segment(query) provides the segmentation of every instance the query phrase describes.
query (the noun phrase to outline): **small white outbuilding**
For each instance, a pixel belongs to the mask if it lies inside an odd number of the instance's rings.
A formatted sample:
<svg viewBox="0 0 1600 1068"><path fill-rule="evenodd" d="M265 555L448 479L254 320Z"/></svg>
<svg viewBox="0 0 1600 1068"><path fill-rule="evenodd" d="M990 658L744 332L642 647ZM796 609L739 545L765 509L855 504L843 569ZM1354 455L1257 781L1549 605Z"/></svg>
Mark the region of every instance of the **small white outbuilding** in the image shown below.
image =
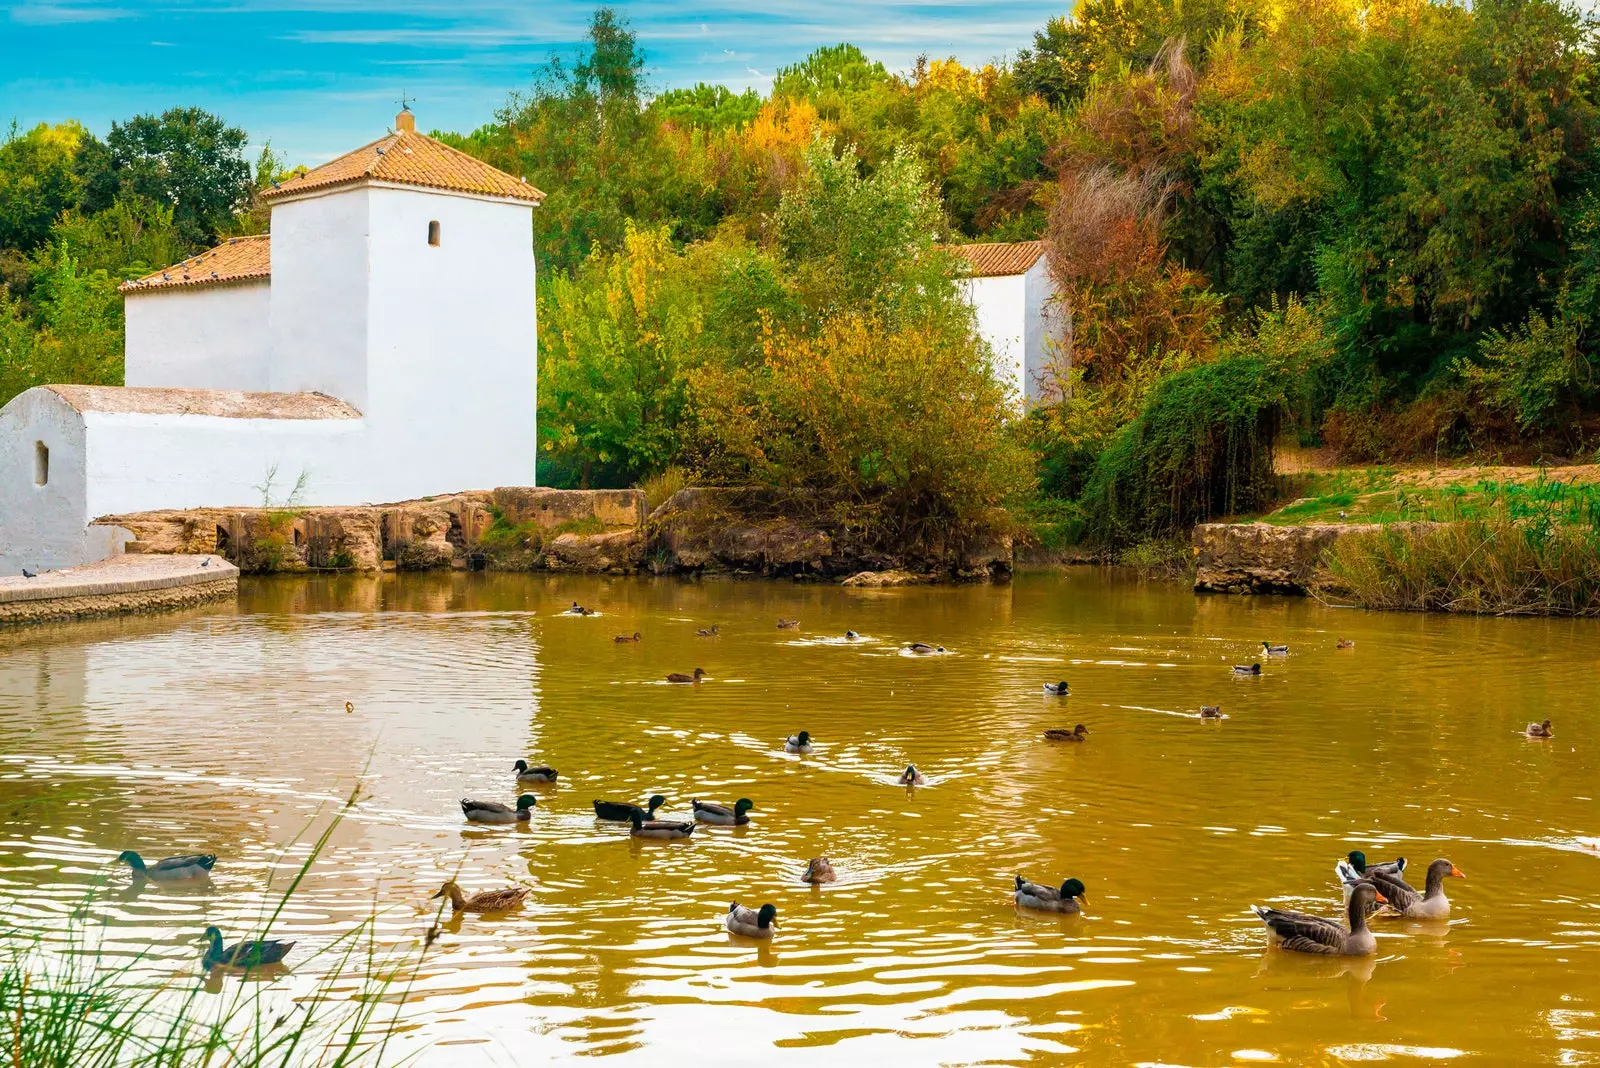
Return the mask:
<svg viewBox="0 0 1600 1068"><path fill-rule="evenodd" d="M960 282L963 294L975 310L979 334L991 345L996 376L1012 390L1020 407L1026 408L1047 395L1052 387L1052 365L1061 353L1063 315L1056 301L1043 241L980 243L947 246L947 250L964 260L970 272Z"/></svg>
<svg viewBox="0 0 1600 1068"><path fill-rule="evenodd" d="M417 132L410 111L400 112L393 133L268 191L271 234L238 238L126 285L125 387L43 386L28 390L0 409L0 573L75 566L121 550L112 532L88 526L98 516L161 509L274 505L299 481L305 505L385 503L465 490L535 484L536 328L532 212L544 195L528 183Z"/></svg>

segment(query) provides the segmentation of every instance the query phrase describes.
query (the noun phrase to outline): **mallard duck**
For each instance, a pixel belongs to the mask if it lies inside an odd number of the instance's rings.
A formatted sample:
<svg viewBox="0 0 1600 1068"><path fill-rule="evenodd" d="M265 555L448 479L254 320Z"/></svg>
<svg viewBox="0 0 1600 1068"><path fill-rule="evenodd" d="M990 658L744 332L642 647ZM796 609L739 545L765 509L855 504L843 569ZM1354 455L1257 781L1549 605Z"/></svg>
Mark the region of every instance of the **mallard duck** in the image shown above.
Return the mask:
<svg viewBox="0 0 1600 1068"><path fill-rule="evenodd" d="M696 799L692 800L694 818L698 821L717 825L746 825L749 821L748 813L753 807L753 802L747 798L740 798L732 808L717 803L705 802Z"/></svg>
<svg viewBox="0 0 1600 1068"><path fill-rule="evenodd" d="M1369 868L1362 880L1377 888L1382 899L1386 900L1392 915L1416 919L1446 919L1450 913L1450 903L1443 889L1443 879L1449 877L1466 878L1448 859L1439 858L1428 866L1424 892L1420 894L1406 882L1398 872L1385 872ZM1353 893L1359 890L1359 883L1351 889Z"/></svg>
<svg viewBox="0 0 1600 1068"><path fill-rule="evenodd" d="M653 819L655 812L666 800L663 795L656 794L650 797L645 808L630 804L599 800L593 800L594 811L597 819L620 822L631 822L636 815L643 819Z"/></svg>
<svg viewBox="0 0 1600 1068"><path fill-rule="evenodd" d="M847 641L854 641L859 640L860 637L858 633L853 630L847 630L845 637Z"/></svg>
<svg viewBox="0 0 1600 1068"><path fill-rule="evenodd" d="M1019 907L1070 914L1078 914L1087 902L1084 884L1076 878L1068 878L1058 888L1028 882L1018 874L1015 878L1014 900Z"/></svg>
<svg viewBox="0 0 1600 1068"><path fill-rule="evenodd" d="M594 614L593 611L582 606L577 601L573 601L570 606L565 612L565 614L579 616L586 616Z"/></svg>
<svg viewBox="0 0 1600 1068"><path fill-rule="evenodd" d="M692 675L688 675L681 673L671 673L666 676L666 680L670 683L675 684L698 684L706 674L702 668L696 667Z"/></svg>
<svg viewBox="0 0 1600 1068"><path fill-rule="evenodd" d="M1288 656L1288 644L1274 645L1268 642L1264 641L1262 643L1266 656Z"/></svg>
<svg viewBox="0 0 1600 1068"><path fill-rule="evenodd" d="M205 966L224 965L239 968L247 968L280 963L296 942L273 940L241 941L225 948L220 930L214 926L206 928L205 936L210 942L204 957Z"/></svg>
<svg viewBox="0 0 1600 1068"><path fill-rule="evenodd" d="M1200 709L1200 718L1203 720L1219 720L1223 718L1222 712L1220 706L1216 705L1202 705Z"/></svg>
<svg viewBox="0 0 1600 1068"><path fill-rule="evenodd" d="M1402 856L1391 862L1382 862L1375 864L1368 864L1364 853L1359 850L1352 850L1347 856L1336 863L1336 875L1342 885L1343 897L1347 903L1355 885L1362 881L1367 873L1377 872L1398 877L1404 870L1407 863L1406 858Z"/></svg>
<svg viewBox="0 0 1600 1068"><path fill-rule="evenodd" d="M717 636L720 632L719 625L713 624L711 627L698 629L696 633L700 637L712 637Z"/></svg>
<svg viewBox="0 0 1600 1068"><path fill-rule="evenodd" d="M631 635L624 634L614 636L612 640L616 643L637 643L641 641L641 636L640 632L635 632Z"/></svg>
<svg viewBox="0 0 1600 1068"><path fill-rule="evenodd" d="M798 619L790 619L780 618L777 622L777 629L798 629L800 622Z"/></svg>
<svg viewBox="0 0 1600 1068"><path fill-rule="evenodd" d="M1067 742L1084 742L1088 732L1086 726L1080 723L1071 730L1060 728L1049 728L1044 731L1044 736L1047 740Z"/></svg>
<svg viewBox="0 0 1600 1068"><path fill-rule="evenodd" d="M725 923L727 930L733 933L754 938L771 938L775 930L774 922L777 912L776 907L770 903L762 905L758 911L735 903L730 904Z"/></svg>
<svg viewBox="0 0 1600 1068"><path fill-rule="evenodd" d="M941 654L946 652L945 648L941 645L930 645L926 643L916 642L909 645L909 652L916 655L924 655Z"/></svg>
<svg viewBox="0 0 1600 1068"><path fill-rule="evenodd" d="M912 764L908 764L905 770L898 778L898 782L905 785L921 785L925 784L925 779L921 773Z"/></svg>
<svg viewBox="0 0 1600 1068"><path fill-rule="evenodd" d="M836 874L827 856L819 856L809 861L805 870L801 877L801 881L812 884L833 883L836 879Z"/></svg>
<svg viewBox="0 0 1600 1068"><path fill-rule="evenodd" d="M1337 639L1336 644L1336 649L1352 649L1355 644L1353 640L1347 639L1342 637Z"/></svg>
<svg viewBox="0 0 1600 1068"><path fill-rule="evenodd" d="M1249 665L1235 665L1232 669L1232 674L1236 676L1259 676L1262 672L1260 663L1254 663Z"/></svg>
<svg viewBox="0 0 1600 1068"><path fill-rule="evenodd" d="M1060 681L1055 683L1047 683L1043 684L1043 692L1050 695L1065 696L1070 695L1067 681Z"/></svg>
<svg viewBox="0 0 1600 1068"><path fill-rule="evenodd" d="M630 832L632 836L658 839L683 839L691 836L696 826L692 821L661 821L653 820L647 821L637 811L632 814L631 821L632 826Z"/></svg>
<svg viewBox="0 0 1600 1068"><path fill-rule="evenodd" d="M1550 719L1546 719L1541 722L1528 724L1525 732L1528 737L1541 738L1553 738L1553 732Z"/></svg>
<svg viewBox="0 0 1600 1068"><path fill-rule="evenodd" d="M789 737L784 744L784 750L789 753L809 754L812 750L811 737L808 731L803 730Z"/></svg>
<svg viewBox="0 0 1600 1068"><path fill-rule="evenodd" d="M548 766L529 766L526 760L519 759L514 765L518 782L552 783L558 780L558 770Z"/></svg>
<svg viewBox="0 0 1600 1068"><path fill-rule="evenodd" d="M127 849L118 856L117 861L129 863L136 880L141 878L160 882L204 878L208 876L217 859L215 855L182 855L165 858L150 866L146 865L139 853Z"/></svg>
<svg viewBox="0 0 1600 1068"><path fill-rule="evenodd" d="M508 911L520 905L531 891L528 887L514 887L478 892L467 898L454 880L445 881L438 893L432 895L432 900L448 895L453 913L465 912L474 913L492 913Z"/></svg>
<svg viewBox="0 0 1600 1068"><path fill-rule="evenodd" d="M1331 919L1297 912L1255 906L1251 907L1269 931L1269 941L1293 952L1323 955L1367 956L1376 953L1376 939L1367 925L1367 917L1374 902L1382 898L1372 883L1361 883L1355 887L1347 908L1348 928Z"/></svg>
<svg viewBox="0 0 1600 1068"><path fill-rule="evenodd" d="M538 801L533 795L524 794L517 799L514 808L496 802L484 802L464 799L460 802L463 813L468 821L481 823L500 824L527 822L531 817L531 813Z"/></svg>

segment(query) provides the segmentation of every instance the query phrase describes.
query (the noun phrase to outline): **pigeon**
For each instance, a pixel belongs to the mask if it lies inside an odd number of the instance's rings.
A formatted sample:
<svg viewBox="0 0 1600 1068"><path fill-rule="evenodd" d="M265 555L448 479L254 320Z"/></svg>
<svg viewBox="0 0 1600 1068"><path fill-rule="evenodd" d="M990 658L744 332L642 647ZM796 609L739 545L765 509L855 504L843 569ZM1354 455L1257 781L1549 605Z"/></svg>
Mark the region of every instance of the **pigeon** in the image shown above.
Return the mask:
<svg viewBox="0 0 1600 1068"><path fill-rule="evenodd" d="M210 558L208 557L203 559L200 566L204 568L208 567L210 562Z"/></svg>
<svg viewBox="0 0 1600 1068"><path fill-rule="evenodd" d="M37 574L24 567L22 570L22 576L27 579L33 579L39 576Z"/></svg>

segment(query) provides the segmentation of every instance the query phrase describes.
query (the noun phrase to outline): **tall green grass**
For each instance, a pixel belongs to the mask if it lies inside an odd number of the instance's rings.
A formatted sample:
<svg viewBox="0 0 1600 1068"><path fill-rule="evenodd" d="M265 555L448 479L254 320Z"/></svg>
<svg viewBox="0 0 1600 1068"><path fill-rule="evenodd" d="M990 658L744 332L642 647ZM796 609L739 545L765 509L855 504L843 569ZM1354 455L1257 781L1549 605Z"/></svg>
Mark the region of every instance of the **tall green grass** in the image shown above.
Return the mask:
<svg viewBox="0 0 1600 1068"><path fill-rule="evenodd" d="M296 992L291 1003L269 969L245 973L201 968L203 924L181 934L193 936L193 959L177 968L153 946L132 954L108 952L86 906L75 911L63 939L15 929L0 930L0 1061L11 1068L109 1068L113 1066L265 1068L351 1068L383 1062L390 1038L396 1031L423 956L382 948L375 939L375 917L370 917L319 951L291 953L288 968L315 967L323 977L309 993ZM248 938L265 938L358 796L353 792L264 916L258 931L229 933Z"/></svg>

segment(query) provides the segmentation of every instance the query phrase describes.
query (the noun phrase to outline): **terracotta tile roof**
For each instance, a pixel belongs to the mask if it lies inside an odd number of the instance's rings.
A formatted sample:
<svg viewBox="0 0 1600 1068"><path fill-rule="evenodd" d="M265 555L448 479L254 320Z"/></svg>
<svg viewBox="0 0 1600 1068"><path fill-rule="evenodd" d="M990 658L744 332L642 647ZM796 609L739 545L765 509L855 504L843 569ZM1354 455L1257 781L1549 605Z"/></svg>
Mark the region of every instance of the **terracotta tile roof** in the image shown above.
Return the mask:
<svg viewBox="0 0 1600 1068"><path fill-rule="evenodd" d="M265 419L360 419L362 414L344 401L320 392L285 393L144 387L69 385L54 384L37 387L55 393L80 413L201 415L228 418Z"/></svg>
<svg viewBox="0 0 1600 1068"><path fill-rule="evenodd" d="M135 280L124 282L118 289L125 294L160 289L263 280L270 277L270 242L267 234L228 239L222 244L172 266Z"/></svg>
<svg viewBox="0 0 1600 1068"><path fill-rule="evenodd" d="M991 277L1023 274L1032 267L1045 252L1044 243L1038 240L1021 242L999 243L981 243L944 246L945 250L960 256L968 262L972 277Z"/></svg>
<svg viewBox="0 0 1600 1068"><path fill-rule="evenodd" d="M371 180L522 200L536 204L545 198L539 189L482 161L413 130L402 129L262 193L266 200L352 183Z"/></svg>

